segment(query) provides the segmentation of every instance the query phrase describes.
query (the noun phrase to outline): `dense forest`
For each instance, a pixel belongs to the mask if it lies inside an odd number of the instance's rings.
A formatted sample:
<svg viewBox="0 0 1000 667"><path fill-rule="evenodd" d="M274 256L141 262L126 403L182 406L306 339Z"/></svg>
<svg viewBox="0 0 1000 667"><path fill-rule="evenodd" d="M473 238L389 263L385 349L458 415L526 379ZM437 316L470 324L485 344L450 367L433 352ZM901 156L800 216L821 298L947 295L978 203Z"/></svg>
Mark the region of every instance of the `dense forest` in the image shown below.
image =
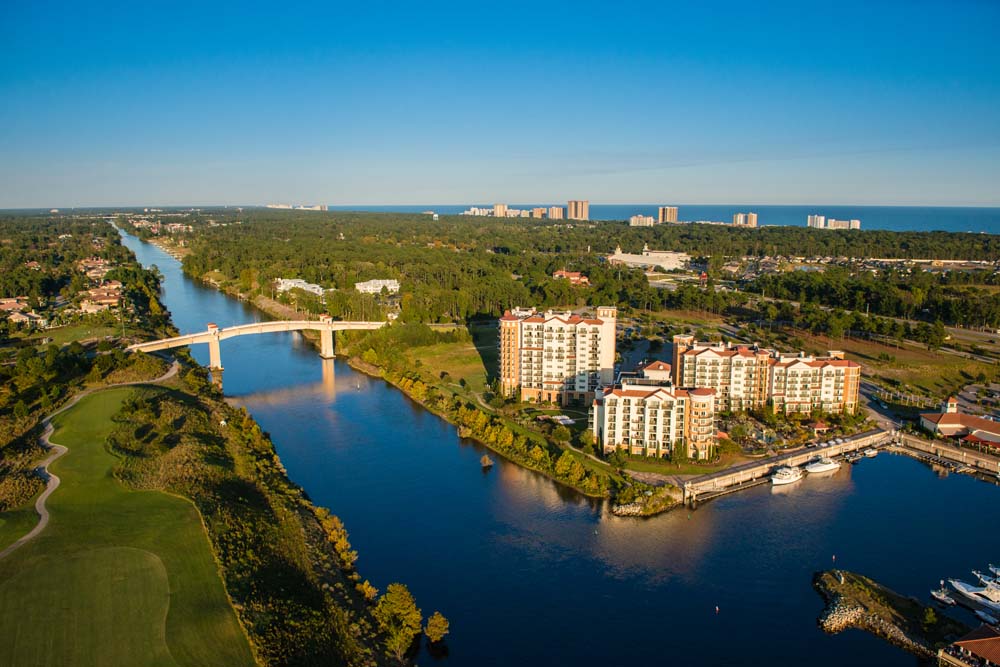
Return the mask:
<svg viewBox="0 0 1000 667"><path fill-rule="evenodd" d="M832 267L823 272L808 272L796 271L759 277L747 289L775 298L814 303L892 317L927 320L973 327L987 326L1000 327L1000 292L992 288L999 282L997 273L989 272L960 272L932 273L924 271L906 272L895 270L882 271L877 275L867 272L853 273L839 267Z"/></svg>
<svg viewBox="0 0 1000 667"><path fill-rule="evenodd" d="M996 260L1000 255L1000 237L942 232L822 231L788 227L752 229L696 225L631 228L615 223L554 223L535 220L445 217L437 221L426 215L352 213L305 213L254 210L241 213L239 224L200 225L187 243L192 252L184 260L185 272L199 277L215 270L235 282L241 291L267 293L272 279L297 277L338 291L329 294L326 305L303 294L299 306L348 318L375 312L352 288L355 282L375 278L397 278L402 284L400 303L402 321L434 322L496 316L515 304L540 306L615 304L626 309L696 309L720 313L746 309L749 294L683 285L674 291L650 287L641 270L607 265L603 257L618 247L637 253L647 241L652 248L688 251L694 257L714 257L708 264L713 281L721 258L751 255L881 257L954 257ZM948 324L997 325L1000 318L998 299L988 288L997 282L995 274L987 271L931 273L894 271L876 277L831 266L826 272L795 272L765 277L741 287L751 294L818 303L822 305ZM590 279L590 287L575 287L551 274L561 268L583 272Z"/></svg>

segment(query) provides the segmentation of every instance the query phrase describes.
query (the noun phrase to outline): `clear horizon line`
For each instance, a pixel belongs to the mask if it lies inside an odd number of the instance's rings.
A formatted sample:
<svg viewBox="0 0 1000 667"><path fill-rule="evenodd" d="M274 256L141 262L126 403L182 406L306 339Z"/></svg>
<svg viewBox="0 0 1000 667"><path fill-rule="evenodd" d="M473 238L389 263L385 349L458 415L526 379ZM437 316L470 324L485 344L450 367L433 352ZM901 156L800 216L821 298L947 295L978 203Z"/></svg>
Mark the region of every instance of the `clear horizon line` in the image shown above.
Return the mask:
<svg viewBox="0 0 1000 667"><path fill-rule="evenodd" d="M590 206L739 206L750 207L754 206L777 207L817 207L920 208L965 208L1000 209L1000 202L989 204L924 204L902 203L767 203L759 202L751 203L738 201L721 203L671 202L601 202L589 201ZM0 207L0 211L41 211L54 209L65 210L87 209L140 208L268 208L268 204L254 203L196 203L171 203L62 205L8 206ZM491 206L496 203L504 203L508 205L535 206L545 206L566 205L566 202L517 202L510 200L506 202L495 202L491 203L470 201L453 203L444 202L426 203L318 203L309 205L323 205L340 209L354 207L392 206L397 207L472 206ZM271 209L275 210L296 210L294 209Z"/></svg>

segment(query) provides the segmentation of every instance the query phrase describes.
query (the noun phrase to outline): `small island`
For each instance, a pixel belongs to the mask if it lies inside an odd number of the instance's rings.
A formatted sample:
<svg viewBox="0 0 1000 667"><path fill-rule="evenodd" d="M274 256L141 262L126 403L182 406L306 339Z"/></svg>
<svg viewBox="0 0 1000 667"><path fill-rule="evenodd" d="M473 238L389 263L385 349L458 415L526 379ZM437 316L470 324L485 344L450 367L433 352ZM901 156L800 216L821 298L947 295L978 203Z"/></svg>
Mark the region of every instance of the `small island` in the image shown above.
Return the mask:
<svg viewBox="0 0 1000 667"><path fill-rule="evenodd" d="M867 631L923 659L934 659L938 649L969 632L970 628L913 598L903 596L859 574L841 570L818 572L814 577L814 586L827 603L817 623L826 633L835 634L849 628L856 628Z"/></svg>

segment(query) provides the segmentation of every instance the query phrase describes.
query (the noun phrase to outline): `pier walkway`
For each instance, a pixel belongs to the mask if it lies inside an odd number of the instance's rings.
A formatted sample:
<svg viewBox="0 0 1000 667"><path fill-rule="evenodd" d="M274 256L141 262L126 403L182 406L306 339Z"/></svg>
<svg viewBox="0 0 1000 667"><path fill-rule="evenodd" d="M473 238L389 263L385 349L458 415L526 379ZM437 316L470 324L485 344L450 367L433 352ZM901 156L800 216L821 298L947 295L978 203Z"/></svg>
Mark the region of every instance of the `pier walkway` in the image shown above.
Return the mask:
<svg viewBox="0 0 1000 667"><path fill-rule="evenodd" d="M694 508L699 502L768 482L773 471L780 466L800 466L821 455L832 458L871 447L878 448L890 443L893 439L893 433L880 429L874 429L845 439L842 443L810 448L804 448L732 467L722 471L697 477L684 483L684 503Z"/></svg>

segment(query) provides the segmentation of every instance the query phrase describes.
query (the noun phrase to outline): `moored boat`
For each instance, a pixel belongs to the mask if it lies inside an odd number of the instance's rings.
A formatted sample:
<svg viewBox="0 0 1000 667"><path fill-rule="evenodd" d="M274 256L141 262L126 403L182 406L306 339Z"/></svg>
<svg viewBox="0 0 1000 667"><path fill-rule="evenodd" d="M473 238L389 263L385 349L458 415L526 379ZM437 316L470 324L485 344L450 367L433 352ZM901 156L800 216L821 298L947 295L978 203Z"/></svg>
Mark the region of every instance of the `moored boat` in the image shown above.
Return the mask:
<svg viewBox="0 0 1000 667"><path fill-rule="evenodd" d="M864 450L864 456L870 458L876 457L878 453L876 449L872 448L869 447Z"/></svg>
<svg viewBox="0 0 1000 667"><path fill-rule="evenodd" d="M947 590L943 587L941 588L932 590L930 593L933 598L941 604L950 606L956 604L954 599L947 594Z"/></svg>
<svg viewBox="0 0 1000 667"><path fill-rule="evenodd" d="M996 578L988 575L976 570L971 571L981 584L985 586L992 582L997 582Z"/></svg>
<svg viewBox="0 0 1000 667"><path fill-rule="evenodd" d="M841 464L828 457L823 456L821 457L817 457L805 466L805 471L812 474L819 473L823 473L833 471L839 469Z"/></svg>
<svg viewBox="0 0 1000 667"><path fill-rule="evenodd" d="M976 606L984 607L994 613L1000 613L1000 586L992 582L983 587L976 587L960 580L953 579L949 579L948 582L961 597L965 600L972 603Z"/></svg>
<svg viewBox="0 0 1000 667"><path fill-rule="evenodd" d="M771 481L773 485L781 485L790 484L801 480L804 474L802 470L798 467L782 466L776 470L771 477Z"/></svg>

